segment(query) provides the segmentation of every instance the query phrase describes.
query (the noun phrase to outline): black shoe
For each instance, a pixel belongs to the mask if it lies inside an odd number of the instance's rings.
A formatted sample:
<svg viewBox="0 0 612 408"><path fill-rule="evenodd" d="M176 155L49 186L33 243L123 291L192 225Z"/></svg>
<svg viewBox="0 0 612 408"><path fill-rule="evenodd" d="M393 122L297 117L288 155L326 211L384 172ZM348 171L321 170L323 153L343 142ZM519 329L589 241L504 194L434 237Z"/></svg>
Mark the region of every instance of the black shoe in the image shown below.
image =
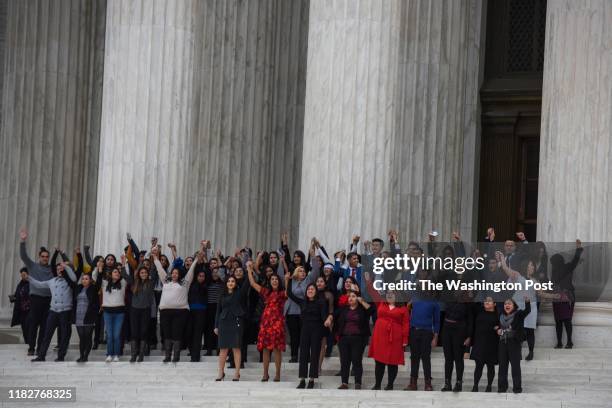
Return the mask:
<svg viewBox="0 0 612 408"><path fill-rule="evenodd" d="M573 344L572 342L568 342L565 347L565 349L571 349L573 348Z"/></svg>
<svg viewBox="0 0 612 408"><path fill-rule="evenodd" d="M31 349L29 349L27 353L28 356L34 356L35 354L35 350Z"/></svg>
<svg viewBox="0 0 612 408"><path fill-rule="evenodd" d="M485 392L490 392L492 391L492 387L491 385L487 385L486 390L485 388Z"/></svg>
<svg viewBox="0 0 612 408"><path fill-rule="evenodd" d="M375 385L370 389L375 390L381 390L381 386L379 385Z"/></svg>
<svg viewBox="0 0 612 408"><path fill-rule="evenodd" d="M290 358L289 363L297 363L298 361L297 357L291 357L291 360Z"/></svg>
<svg viewBox="0 0 612 408"><path fill-rule="evenodd" d="M64 357L58 357L53 361L58 362L62 362L64 361Z"/></svg>
<svg viewBox="0 0 612 408"><path fill-rule="evenodd" d="M386 391L394 390L393 389L393 385L389 384L383 389Z"/></svg>
<svg viewBox="0 0 612 408"><path fill-rule="evenodd" d="M455 387L453 388L453 392L461 392L462 390L462 382L460 381L456 381Z"/></svg>
<svg viewBox="0 0 612 408"><path fill-rule="evenodd" d="M533 356L533 351L529 351L529 352L524 360L529 361L533 360L534 354Z"/></svg>
<svg viewBox="0 0 612 408"><path fill-rule="evenodd" d="M175 363L180 361L180 353L181 352L180 343L182 342L178 341L173 341L173 355L172 362Z"/></svg>
<svg viewBox="0 0 612 408"><path fill-rule="evenodd" d="M447 392L452 391L452 387L450 383L450 381L446 381L444 387L440 390L443 392Z"/></svg>
<svg viewBox="0 0 612 408"><path fill-rule="evenodd" d="M225 373L223 373L221 377L216 378L215 381L220 382L218 381L223 381L225 376Z"/></svg>
<svg viewBox="0 0 612 408"><path fill-rule="evenodd" d="M297 387L295 388L300 389L304 389L306 385L305 380L300 380L300 381Z"/></svg>
<svg viewBox="0 0 612 408"><path fill-rule="evenodd" d="M205 356L212 356L213 354L211 350L208 350L205 354Z"/></svg>
<svg viewBox="0 0 612 408"><path fill-rule="evenodd" d="M478 385L473 385L472 392L479 392Z"/></svg>
<svg viewBox="0 0 612 408"><path fill-rule="evenodd" d="M522 388L513 388L513 393L517 394L522 393Z"/></svg>
<svg viewBox="0 0 612 408"><path fill-rule="evenodd" d="M45 358L43 357L37 357L33 359L32 358L31 362L44 362L45 360Z"/></svg>
<svg viewBox="0 0 612 408"><path fill-rule="evenodd" d="M139 352L137 360L137 362L143 362L144 358L144 356L146 353L148 348L148 344L144 341L141 341L140 344L139 348Z"/></svg>
<svg viewBox="0 0 612 408"><path fill-rule="evenodd" d="M165 340L164 343L165 353L165 357L163 361L165 363L167 363L171 361L172 353L172 342L169 340Z"/></svg>
<svg viewBox="0 0 612 408"><path fill-rule="evenodd" d="M557 343L557 345L553 348L556 349L561 349L563 348L563 344L561 343Z"/></svg>
<svg viewBox="0 0 612 408"><path fill-rule="evenodd" d="M83 361L84 358L82 354L76 361L78 363L84 362Z"/></svg>
<svg viewBox="0 0 612 408"><path fill-rule="evenodd" d="M98 343L94 343L92 347L92 350L97 350L99 346L99 345Z"/></svg>
<svg viewBox="0 0 612 408"><path fill-rule="evenodd" d="M309 389L313 389L314 387L314 380L309 380L306 388Z"/></svg>

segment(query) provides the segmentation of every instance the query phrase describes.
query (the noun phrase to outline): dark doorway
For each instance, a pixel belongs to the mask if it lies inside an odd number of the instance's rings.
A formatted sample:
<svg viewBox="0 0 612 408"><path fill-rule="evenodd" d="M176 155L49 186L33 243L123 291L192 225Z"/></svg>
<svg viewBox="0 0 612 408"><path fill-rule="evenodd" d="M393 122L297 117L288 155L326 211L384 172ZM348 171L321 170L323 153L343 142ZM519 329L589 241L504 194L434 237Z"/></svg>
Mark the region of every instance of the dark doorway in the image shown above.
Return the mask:
<svg viewBox="0 0 612 408"><path fill-rule="evenodd" d="M546 4L546 0L489 0L487 7L487 26L485 60L485 77L481 91L482 117L482 128L479 197L479 239L485 234L487 227L495 226L497 240L512 239L517 231L524 231L529 241L536 241L536 235L539 153L539 146Z"/></svg>

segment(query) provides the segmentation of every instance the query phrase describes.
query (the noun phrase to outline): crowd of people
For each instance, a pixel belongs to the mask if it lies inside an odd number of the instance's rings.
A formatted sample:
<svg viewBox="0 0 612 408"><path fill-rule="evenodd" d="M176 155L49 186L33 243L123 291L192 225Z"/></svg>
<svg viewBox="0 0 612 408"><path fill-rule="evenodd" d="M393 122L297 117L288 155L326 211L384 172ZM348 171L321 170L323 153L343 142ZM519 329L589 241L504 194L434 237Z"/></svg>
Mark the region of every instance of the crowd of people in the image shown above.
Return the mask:
<svg viewBox="0 0 612 408"><path fill-rule="evenodd" d="M90 351L106 343L106 362L119 361L128 342L131 362L142 362L159 344L164 354L164 363L180 361L182 351L187 349L191 362L199 362L202 354L218 356L218 381L224 380L226 365L235 370L232 381L239 381L249 345L256 345L264 371L261 381L269 381L271 360L275 369L273 381L281 380L282 355L289 345L291 363L299 364L298 388L313 388L325 359L336 345L340 358L340 389L348 389L350 376L354 377L354 389L362 389L364 349L375 364L375 389L381 389L385 372L388 378L384 390L391 390L408 348L410 355L410 379L405 390L417 390L421 363L424 377L424 390L432 391L431 349L441 344L445 359L443 391L462 392L465 356L475 361L472 391L477 392L483 371L487 367L486 392L491 392L498 364L498 392L508 391L508 370L511 365L513 393L522 392L520 367L523 341L529 346L526 360L533 360L538 303L553 300L558 349L562 347L562 332L566 329L566 348L572 348L573 274L583 250L578 239L573 259L569 263L558 253L549 258L544 243L527 246L524 233L516 233L516 239L496 244L494 228L489 228L485 240L471 249L471 256L486 258L486 269L456 273L452 270L385 271L382 276L371 273L374 259L403 253L396 231L389 231L386 242L379 238L361 243L361 237L353 236L348 249L331 253L314 237L306 254L300 250L290 251L288 234L282 234L280 249L254 252L248 247L238 249L230 257L212 249L211 241L201 240L198 250L181 258L174 243L167 244L168 256L154 237L148 250L141 250L130 234L119 259L113 254L91 256L91 247L75 248L73 260L57 247L52 252L41 246L36 262L26 253L27 230L20 231L21 278L11 299L14 303L13 325L20 325L33 362L44 361L57 328L57 361L64 361L74 325L79 339L79 363L87 362ZM373 284L376 279L395 281L403 277L411 280L474 279L495 282L553 281L554 291L521 290L499 293L464 291L431 292L422 288L409 295L393 291L376 291ZM449 244L437 242L437 233L431 233L423 244L411 240L404 249L409 256L457 257L466 255L466 246L455 232Z"/></svg>

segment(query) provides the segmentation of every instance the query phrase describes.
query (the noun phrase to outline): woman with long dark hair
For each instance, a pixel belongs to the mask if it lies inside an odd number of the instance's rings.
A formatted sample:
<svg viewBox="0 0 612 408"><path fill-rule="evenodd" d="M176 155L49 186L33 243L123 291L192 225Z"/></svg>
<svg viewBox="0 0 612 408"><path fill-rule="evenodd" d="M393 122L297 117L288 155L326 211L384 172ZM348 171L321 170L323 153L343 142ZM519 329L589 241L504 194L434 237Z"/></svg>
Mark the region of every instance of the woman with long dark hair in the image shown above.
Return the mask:
<svg viewBox="0 0 612 408"><path fill-rule="evenodd" d="M10 296L10 302L13 303L13 310L11 322L11 327L18 325L20 325L22 332L22 336L25 344L28 344L28 337L27 320L30 309L30 305L29 280L28 282L29 275L26 267L22 267L20 270L20 280L15 290L14 294Z"/></svg>
<svg viewBox="0 0 612 408"><path fill-rule="evenodd" d="M347 292L347 303L337 311L337 317L334 330L338 339L338 347L340 355L341 373L341 384L339 389L348 389L349 375L352 367L355 380L355 389L361 389L362 383L363 365L362 367L363 352L370 336L369 319L369 313L370 305L358 296L357 287L355 284L353 288Z"/></svg>
<svg viewBox="0 0 612 408"><path fill-rule="evenodd" d="M332 317L330 320L332 324L328 327L323 327L319 360L319 372L322 372L322 364L326 353L328 342L328 338L332 336L334 308L335 299L333 293L328 287L328 283L323 275L320 275L315 281L315 285L317 289L317 294L323 301L327 302L328 312Z"/></svg>
<svg viewBox="0 0 612 408"><path fill-rule="evenodd" d="M233 362L242 362L241 351L245 324L244 319L246 312L246 299L250 285L248 279L239 287L237 280L234 276L229 276L226 281L224 290L219 300L216 311L215 327L214 331L218 338L219 357L218 358L218 376L216 381L222 381L225 376L224 370L229 350L232 348ZM235 370L235 375L232 381L239 381L241 364L234 364Z"/></svg>
<svg viewBox="0 0 612 408"><path fill-rule="evenodd" d="M274 361L276 370L274 380L276 382L280 381L282 354L285 350L285 334L283 308L288 296L283 289L281 283L279 276L275 274L271 275L265 286L258 284L255 279L253 266L252 262L247 262L247 268L249 281L252 288L257 291L264 301L265 305L261 317L260 326L257 343L257 349L263 353L263 373L262 382L267 382L269 379L269 367L272 352L274 355Z"/></svg>
<svg viewBox="0 0 612 408"><path fill-rule="evenodd" d="M328 303L322 297L318 296L316 287L313 283L309 283L305 289L305 295L304 300L293 293L294 280L290 280L288 276L286 278L287 294L289 298L299 306L301 313L300 315L302 327L299 346L299 375L300 381L297 388L314 388L314 382L319 373L319 361L321 342L324 327L329 328L332 323L332 316L328 311ZM299 265L293 273L305 273ZM307 387L305 380L308 375L309 381Z"/></svg>
<svg viewBox="0 0 612 408"><path fill-rule="evenodd" d="M198 271L196 278L191 284L189 290L188 297L190 312L190 325L191 329L190 348L190 354L191 362L199 362L201 359L202 339L206 323L206 315L208 303L206 274L203 269Z"/></svg>
<svg viewBox="0 0 612 408"><path fill-rule="evenodd" d="M107 336L107 353L106 362L119 362L121 332L126 310L125 297L128 276L124 268L114 268L107 276L106 272L108 263L106 263L101 277L97 267L92 274L94 280L98 282L102 289L102 306L104 318L104 325Z"/></svg>
<svg viewBox="0 0 612 408"><path fill-rule="evenodd" d="M499 325L499 316L497 312L495 303L492 297L488 296L484 300L483 304L475 318L474 328L472 338L473 339L470 358L475 361L474 382L472 392L478 392L479 383L482 375L484 366L487 366L487 381L486 392L491 392L493 382L495 375L495 367L498 363L498 350L499 342L497 332Z"/></svg>
<svg viewBox="0 0 612 408"><path fill-rule="evenodd" d="M150 277L148 268L143 265L138 266L135 274L129 274L129 280L132 294L130 312L131 355L130 363L143 361L147 343L149 327L151 323L151 314L156 308L154 289L154 285ZM125 256L122 256L122 263L129 269L129 265L125 260Z"/></svg>
<svg viewBox="0 0 612 408"><path fill-rule="evenodd" d="M181 342L189 314L188 293L190 285L192 281L196 262L193 262L184 278L180 277L181 273L179 268L174 267L171 271L169 279L164 268L159 259L159 251L158 247L153 247L151 251L158 274L163 286L159 307L161 324L164 334L165 357L163 361L165 363L170 362L171 358L174 363L180 361Z"/></svg>
<svg viewBox="0 0 612 408"><path fill-rule="evenodd" d="M443 325L445 329L442 333L442 342L445 360L445 381L444 386L441 391L449 391L458 392L462 391L462 387L464 367L463 356L465 347L469 347L471 340L471 334L473 330L473 315L470 302L466 298L466 292L461 291L452 295L455 299L446 303L445 315ZM456 369L456 380L454 388L451 386L453 367Z"/></svg>

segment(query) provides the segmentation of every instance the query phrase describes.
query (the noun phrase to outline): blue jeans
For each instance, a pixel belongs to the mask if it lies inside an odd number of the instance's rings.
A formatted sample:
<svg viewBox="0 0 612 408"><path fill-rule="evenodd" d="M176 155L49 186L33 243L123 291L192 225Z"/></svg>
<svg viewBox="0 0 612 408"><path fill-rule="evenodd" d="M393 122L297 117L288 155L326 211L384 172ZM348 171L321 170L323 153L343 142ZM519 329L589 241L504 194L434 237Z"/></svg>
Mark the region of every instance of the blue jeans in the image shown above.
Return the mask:
<svg viewBox="0 0 612 408"><path fill-rule="evenodd" d="M120 352L120 339L122 326L124 318L124 313L112 313L104 312L104 322L107 335L107 356L118 356Z"/></svg>

